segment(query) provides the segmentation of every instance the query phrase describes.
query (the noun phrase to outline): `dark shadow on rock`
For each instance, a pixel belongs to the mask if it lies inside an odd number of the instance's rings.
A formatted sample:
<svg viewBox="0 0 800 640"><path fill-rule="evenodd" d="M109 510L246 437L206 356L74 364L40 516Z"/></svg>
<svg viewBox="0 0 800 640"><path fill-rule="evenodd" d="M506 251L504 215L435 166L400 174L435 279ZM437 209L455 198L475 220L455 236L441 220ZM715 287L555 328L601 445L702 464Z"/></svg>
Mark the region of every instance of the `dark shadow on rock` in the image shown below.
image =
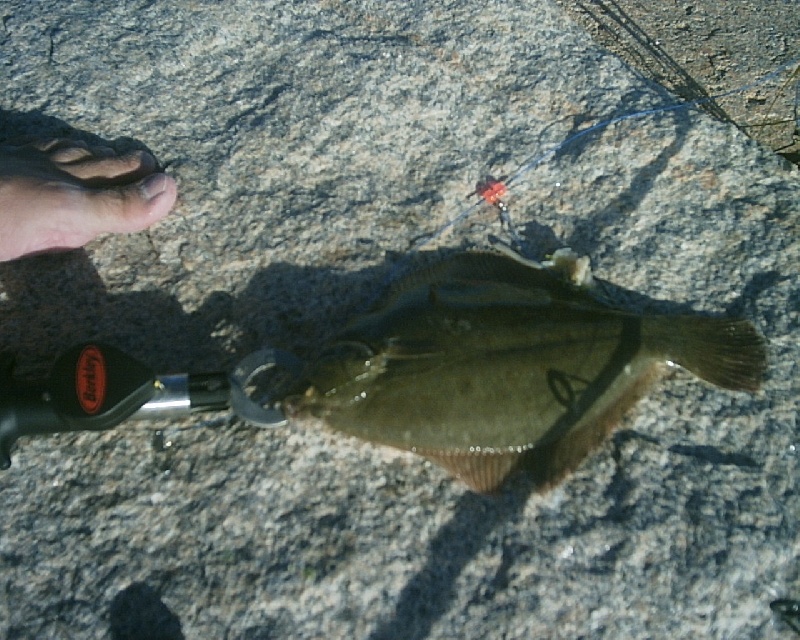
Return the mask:
<svg viewBox="0 0 800 640"><path fill-rule="evenodd" d="M511 481L500 496L485 496L469 492L465 493L455 505L450 520L440 528L425 550L426 564L407 583L399 594L393 617L385 621L369 635L369 640L421 640L427 637L436 621L446 612L457 594L456 587L459 576L472 559L480 552L492 532L498 527L519 517L535 486L532 482L518 482Z"/></svg>
<svg viewBox="0 0 800 640"><path fill-rule="evenodd" d="M237 296L211 292L196 312L186 313L178 300L161 292L108 293L83 251L67 253L0 265L0 278L8 297L0 306L0 324L8 328L0 333L9 348L15 338L46 364L59 350L84 339L104 339L160 371L228 370L237 358L260 346L268 345L297 351L303 357L313 357L314 351L353 317L364 311L365 302L373 297L395 265L391 262L354 273L275 262L256 274ZM541 479L534 474L518 474L496 498L467 493L456 502L450 520L439 529L424 552L425 565L401 590L393 616L372 633L371 638L424 638L455 599L458 578L498 526L518 517L532 492L541 487ZM238 327L243 337L233 345L221 345L213 333L220 322ZM433 254L439 258L448 253L444 251ZM122 598L123 604L135 600Z"/></svg>
<svg viewBox="0 0 800 640"><path fill-rule="evenodd" d="M60 138L83 141L90 145L110 147L119 154L137 150L145 151L156 156L142 141L128 137L120 137L113 140L105 139L93 133L73 127L61 119L47 115L39 109L26 112L8 111L0 109L0 144L15 144L28 142L36 140L46 140L54 138Z"/></svg>
<svg viewBox="0 0 800 640"><path fill-rule="evenodd" d="M184 636L179 618L164 603L156 590L144 583L133 583L121 591L114 597L109 610L109 628L111 640L183 640Z"/></svg>
<svg viewBox="0 0 800 640"><path fill-rule="evenodd" d="M186 313L181 303L172 296L158 291L148 291L112 294L107 291L95 268L82 249L58 254L38 256L0 265L0 282L5 298L0 305L0 350L17 355L18 372L22 377L41 376L58 355L74 344L89 340L99 340L117 346L161 372L214 369L226 362L224 349L213 336L215 328L231 315L232 304L230 296L221 292L211 293L196 312Z"/></svg>
<svg viewBox="0 0 800 640"><path fill-rule="evenodd" d="M669 164L670 159L678 154L685 140L690 124L688 115L684 114L684 121L676 114L676 121L674 137L649 163L638 170L636 176L611 200L602 208L596 211L589 212L575 228L565 243L580 253L589 254L595 238L598 234L606 236L605 229L616 226L625 226L625 222L637 211L642 202L651 191L659 175L665 171ZM652 251L657 249L653 246Z"/></svg>
<svg viewBox="0 0 800 640"><path fill-rule="evenodd" d="M754 307L754 303L762 296L778 285L791 279L791 276L781 274L774 270L764 272L756 273L747 283L740 296L733 299L726 309L727 313L733 316L749 314L757 315L757 311ZM800 308L800 303L794 309Z"/></svg>
<svg viewBox="0 0 800 640"><path fill-rule="evenodd" d="M671 140L650 162L638 169L631 180L620 186L619 192L600 208L586 212L569 237L558 242L547 229L535 221L524 224L518 231L524 242L523 253L530 257L552 252L553 245L568 246L580 254L591 255L596 244L594 239L600 236L607 236L607 244L614 242L603 232L608 228L625 226L625 221L635 212L652 189L659 176L667 169L670 159L679 153L692 126L692 114L683 108L645 117L671 121L674 128ZM563 136L564 144L553 157L552 162L568 162L590 154L592 148L603 134L605 127L592 130L583 128L583 121L593 120L588 117L575 119L570 130ZM615 113L604 116L603 120L609 120L632 113L631 108L622 104Z"/></svg>
<svg viewBox="0 0 800 640"><path fill-rule="evenodd" d="M705 445L688 445L674 444L667 450L671 453L695 458L701 461L715 465L726 466L728 465L743 468L761 468L760 464L750 456L744 453L732 452L725 452L716 447Z"/></svg>

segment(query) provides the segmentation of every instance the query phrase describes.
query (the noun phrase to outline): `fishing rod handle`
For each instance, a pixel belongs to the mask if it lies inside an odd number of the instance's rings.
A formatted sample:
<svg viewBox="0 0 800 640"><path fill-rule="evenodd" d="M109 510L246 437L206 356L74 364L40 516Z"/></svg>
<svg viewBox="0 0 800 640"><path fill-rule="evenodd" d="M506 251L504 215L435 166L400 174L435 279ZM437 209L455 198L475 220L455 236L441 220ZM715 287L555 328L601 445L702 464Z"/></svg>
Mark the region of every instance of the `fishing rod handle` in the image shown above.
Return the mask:
<svg viewBox="0 0 800 640"><path fill-rule="evenodd" d="M0 375L0 469L7 469L11 464L10 452L18 437L76 431L99 431L111 429L134 413L154 395L155 374L146 366L116 348L100 343L83 343L67 351L56 360L47 383L26 383L15 380L13 376L13 358L4 355Z"/></svg>
<svg viewBox="0 0 800 640"><path fill-rule="evenodd" d="M66 432L110 430L129 418L147 420L188 415L197 411L228 409L230 398L230 384L227 375L222 373L188 374L157 376L144 364L113 347L100 343L84 343L69 350L57 360L47 382L34 384L18 382L13 377L13 358L6 356L0 357L0 469L7 469L11 463L11 450L18 437Z"/></svg>

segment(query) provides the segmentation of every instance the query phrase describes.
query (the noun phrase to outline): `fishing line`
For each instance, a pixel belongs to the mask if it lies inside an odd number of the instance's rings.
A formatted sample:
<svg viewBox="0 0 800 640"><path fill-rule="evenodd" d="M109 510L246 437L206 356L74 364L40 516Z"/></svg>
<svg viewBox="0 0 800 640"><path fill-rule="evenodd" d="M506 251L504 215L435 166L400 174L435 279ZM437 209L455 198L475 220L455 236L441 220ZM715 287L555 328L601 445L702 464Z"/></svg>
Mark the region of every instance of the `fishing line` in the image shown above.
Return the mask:
<svg viewBox="0 0 800 640"><path fill-rule="evenodd" d="M505 227L514 242L519 244L521 239L514 229L508 206L497 197L497 192L504 194L509 186L520 179L526 173L552 157L572 143L597 131L625 121L644 118L653 115L684 110L689 110L720 99L741 93L764 84L784 73L788 69L800 65L800 59L796 59L780 66L765 76L741 86L721 93L687 102L674 103L642 110L618 116L602 121L572 135L544 153L530 156L523 164L504 181L487 176L477 187L474 193L482 198L442 226L437 231L422 240L408 252L412 254L440 237L448 230L468 217L486 202L498 209ZM795 89L800 96L800 82ZM488 185L486 189L481 188Z"/></svg>

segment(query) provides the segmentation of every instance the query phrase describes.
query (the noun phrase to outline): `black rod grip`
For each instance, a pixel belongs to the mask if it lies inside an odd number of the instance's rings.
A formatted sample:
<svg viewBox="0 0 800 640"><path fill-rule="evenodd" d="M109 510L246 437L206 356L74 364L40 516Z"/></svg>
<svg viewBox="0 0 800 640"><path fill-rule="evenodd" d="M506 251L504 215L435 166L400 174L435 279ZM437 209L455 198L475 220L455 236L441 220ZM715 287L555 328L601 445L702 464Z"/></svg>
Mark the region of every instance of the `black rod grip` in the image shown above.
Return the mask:
<svg viewBox="0 0 800 640"><path fill-rule="evenodd" d="M57 360L46 384L22 385L12 378L13 359L5 356L0 363L0 469L7 469L10 465L11 448L18 437L76 431L101 431L113 428L133 414L155 394L155 376L149 368L115 348L99 343L85 343L69 350Z"/></svg>
<svg viewBox="0 0 800 640"><path fill-rule="evenodd" d="M10 454L14 443L21 436L50 434L73 430L55 410L45 387L24 387L10 382L7 379L0 390L0 469L8 469L11 464Z"/></svg>

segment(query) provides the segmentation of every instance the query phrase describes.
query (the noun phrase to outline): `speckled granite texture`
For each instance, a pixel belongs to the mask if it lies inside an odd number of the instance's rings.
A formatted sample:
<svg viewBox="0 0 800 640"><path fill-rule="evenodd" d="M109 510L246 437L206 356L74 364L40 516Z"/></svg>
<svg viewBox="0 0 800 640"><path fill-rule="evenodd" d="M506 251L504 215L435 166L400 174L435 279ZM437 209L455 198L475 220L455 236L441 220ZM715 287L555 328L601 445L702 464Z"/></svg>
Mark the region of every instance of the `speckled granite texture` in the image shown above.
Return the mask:
<svg viewBox="0 0 800 640"><path fill-rule="evenodd" d="M566 244L591 257L597 276L657 301L656 308L740 314L752 319L769 340L770 366L764 391L754 396L717 391L678 371L657 385L604 446L556 490L541 496L519 477L498 497L478 497L423 460L321 431L315 424L262 431L225 418L121 427L113 432L21 441L12 469L0 475L0 635L4 638L414 638L781 638L792 632L768 610L771 599L800 596L797 422L800 303L800 184L796 170L731 127L692 111L681 110L620 123L577 140L514 182L509 199L526 250L535 255ZM507 174L594 122L676 100L597 46L550 2L209 2L11 2L0 8L1 134L72 135L152 150L180 183L176 213L146 234L100 239L84 251L0 265L2 346L17 353L23 375L45 373L58 351L83 338L104 338L163 371L228 368L247 352L267 343L307 356L367 303L418 238L433 232L467 206L466 194L483 173ZM437 243L449 247L484 245L489 233L502 234L494 212L480 207ZM170 446L161 452L152 446L153 429L164 429Z"/></svg>

